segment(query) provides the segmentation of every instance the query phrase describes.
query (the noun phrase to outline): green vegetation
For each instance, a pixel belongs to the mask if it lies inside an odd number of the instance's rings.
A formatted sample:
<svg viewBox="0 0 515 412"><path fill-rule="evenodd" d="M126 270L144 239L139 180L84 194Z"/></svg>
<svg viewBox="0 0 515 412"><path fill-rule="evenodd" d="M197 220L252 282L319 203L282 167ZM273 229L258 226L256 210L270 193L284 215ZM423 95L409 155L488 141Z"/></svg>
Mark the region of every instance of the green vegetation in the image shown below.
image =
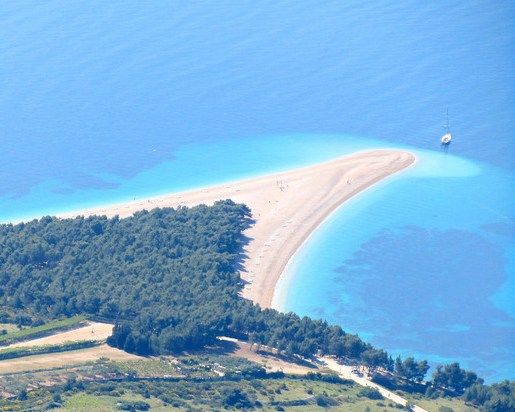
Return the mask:
<svg viewBox="0 0 515 412"><path fill-rule="evenodd" d="M130 411L145 411L150 409L150 404L144 401L139 400L131 401L127 400L123 400L117 403L117 408L121 410Z"/></svg>
<svg viewBox="0 0 515 412"><path fill-rule="evenodd" d="M165 376L169 377L174 376L179 377L184 376L184 371L178 369L177 363L172 360L165 357L158 358L160 359L152 358L143 360L139 360L117 361L116 364L120 372L124 372L130 375L135 375L153 377L158 377Z"/></svg>
<svg viewBox="0 0 515 412"><path fill-rule="evenodd" d="M0 380L0 392L12 394L11 400L0 401L0 410L42 410L52 405L67 410L81 411L98 410L117 410L121 405L129 406L133 402L143 401L149 404L152 411L189 410L223 410L217 405L226 405L230 409L236 409L236 403L249 401L263 411L280 410L321 411L328 407L333 410L356 411L391 411L404 409L388 400L379 398L374 390L360 387L335 375L318 373L310 373L303 377L285 375L281 373L266 374L261 366L245 359L222 355L194 355L175 358L163 356L157 358L112 362L105 359L75 367L3 376ZM433 400L423 396L402 393L410 402L421 406L430 412L449 412L448 407L455 412L473 412L478 410L457 398L440 398ZM56 386L47 389L43 382L53 381ZM35 388L27 393L26 387ZM232 408L227 405L236 402Z"/></svg>
<svg viewBox="0 0 515 412"><path fill-rule="evenodd" d="M0 323L0 336L6 335L6 334L15 332L22 328L20 328L16 325L12 323Z"/></svg>
<svg viewBox="0 0 515 412"><path fill-rule="evenodd" d="M366 387L362 389L358 392L358 396L366 397L370 399L378 400L383 399L383 397L379 391L375 388Z"/></svg>
<svg viewBox="0 0 515 412"><path fill-rule="evenodd" d="M463 394L465 389L478 382L478 377L474 372L463 370L458 363L453 363L443 366L438 366L433 375L433 386L439 388L443 388L456 394ZM483 383L481 379L479 383Z"/></svg>
<svg viewBox="0 0 515 412"><path fill-rule="evenodd" d="M84 411L99 410L106 411L129 410L176 411L258 410L266 412L275 411L323 411L330 407L334 410L361 412L365 410L399 411L399 407L390 402L374 400L359 396L359 387L352 384L331 383L318 380L302 379L284 376L276 378L231 380L191 381L180 380L174 381L150 381L146 380L93 382L76 382L75 386L67 387L41 388L29 393L25 400L0 400L0 410L43 410L50 407L65 411Z"/></svg>
<svg viewBox="0 0 515 412"><path fill-rule="evenodd" d="M56 332L78 327L85 323L85 316L81 315L58 320L53 320L47 323L42 324L38 326L31 327L14 330L12 329L5 334L0 334L0 345L7 345L25 340L34 339L56 333ZM0 286L0 295L2 290Z"/></svg>
<svg viewBox="0 0 515 412"><path fill-rule="evenodd" d="M420 394L416 394L403 392L398 394L406 398L411 403L416 405L430 412L479 412L478 408L465 402L461 397L452 397L446 396L433 399Z"/></svg>
<svg viewBox="0 0 515 412"><path fill-rule="evenodd" d="M90 394L84 393L79 392L70 396L66 398L63 405L65 410L98 410L103 409L107 406L114 406L116 399L109 399L109 397L103 396L95 396Z"/></svg>
<svg viewBox="0 0 515 412"><path fill-rule="evenodd" d="M92 315L116 322L113 335L107 342L113 346L140 354L156 354L177 353L215 343L218 335L232 336L275 347L287 354L310 356L317 352L363 360L372 366L390 367L391 361L384 351L374 349L354 335L347 334L339 327L293 314L283 314L271 309L263 310L238 295L243 285L239 275L244 245L247 240L241 233L252 224L248 207L227 200L211 206L143 211L127 219L96 217L63 220L49 217L23 224L0 226L0 305L25 316L49 319L80 314Z"/></svg>
<svg viewBox="0 0 515 412"><path fill-rule="evenodd" d="M61 352L82 349L92 347L98 345L98 341L87 340L89 341L67 342L61 344L47 345L24 347L17 347L2 349L0 349L0 360L10 359L27 356Z"/></svg>
<svg viewBox="0 0 515 412"><path fill-rule="evenodd" d="M468 388L465 392L464 397L465 401L469 402L479 407L483 411L493 411L497 412L506 411L515 411L515 382L506 380L502 382L491 385L484 385L481 383L476 383Z"/></svg>
<svg viewBox="0 0 515 412"><path fill-rule="evenodd" d="M283 314L271 309L263 309L240 297L243 283L239 276L243 257L243 248L248 240L242 232L253 223L247 206L225 200L210 206L142 211L127 219L98 217L63 219L47 217L27 223L0 225L0 305L7 314L0 314L0 320L10 317L21 325L31 324L35 327L0 336L0 342L8 343L13 339L33 337L56 330L56 324L72 326L84 320L84 316L104 319L115 323L114 333L108 340L109 344L127 351L144 355L172 354L216 344L218 336L224 335L275 348L285 355L310 357L317 353L327 354L364 364L374 372L391 371L394 377L419 385L428 369L426 361L418 362L411 358L394 361L387 353L362 341L358 336L346 333L339 327L291 313ZM431 387L434 393L444 392L459 395L470 386L481 382L474 373L462 370L456 363L439 368L434 375ZM219 407L255 404L260 398L247 390L238 392L239 387L230 393L218 393L216 403ZM331 401L321 394L313 404L331 406ZM251 369L245 377L257 379L263 371ZM72 318L57 321L64 316Z"/></svg>
<svg viewBox="0 0 515 412"><path fill-rule="evenodd" d="M265 370L259 365L241 358L226 356L194 355L196 356L181 356L180 361L174 358L166 357L154 358L142 360L118 361L115 363L117 372L129 376L141 376L157 378L161 377L172 378L182 378L193 379L210 377L215 378L221 376L228 378L238 378L245 377L249 378L256 377L262 377L266 375Z"/></svg>
<svg viewBox="0 0 515 412"><path fill-rule="evenodd" d="M399 356L395 362L394 370L396 376L400 377L417 382L421 382L424 378L429 368L427 361L416 362L413 357L408 357L403 362Z"/></svg>

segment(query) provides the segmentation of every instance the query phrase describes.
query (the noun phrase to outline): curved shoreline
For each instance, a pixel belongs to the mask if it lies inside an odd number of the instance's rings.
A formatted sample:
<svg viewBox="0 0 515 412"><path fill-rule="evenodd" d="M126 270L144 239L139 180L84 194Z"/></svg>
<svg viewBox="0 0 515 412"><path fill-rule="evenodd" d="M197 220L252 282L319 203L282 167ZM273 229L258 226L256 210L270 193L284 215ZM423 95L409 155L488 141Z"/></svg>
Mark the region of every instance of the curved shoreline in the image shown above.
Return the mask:
<svg viewBox="0 0 515 412"><path fill-rule="evenodd" d="M161 196L86 210L61 214L60 217L100 214L110 217L117 215L127 217L140 210L161 207L194 206L200 204L211 204L216 201L229 198L236 202L245 204L251 208L255 224L244 233L250 240L245 249L246 258L241 276L246 283L241 295L264 307L270 307L277 283L289 261L319 225L347 200L378 182L412 165L416 159L414 155L405 151L385 149L358 152L323 163L264 176L190 191L169 194Z"/></svg>
<svg viewBox="0 0 515 412"><path fill-rule="evenodd" d="M311 235L338 209L348 200L352 198L382 181L415 164L417 158L412 154L408 152L402 152L388 151L390 154L395 153L400 156L395 160L396 165L391 169L387 167L381 172L376 175L372 175L370 179L363 183L358 185L349 192L343 191L340 195L336 195L323 211L315 210L310 211L307 220L311 223L302 232L302 236L295 236L293 242L287 246L289 252L278 257L274 262L274 270L267 274L267 282L264 282L263 290L260 294L246 296L263 307L270 308L273 302L279 282L284 275L285 270L296 254L308 240ZM350 160L354 156L359 156L361 152L330 162L338 168L340 183L345 179L347 175L344 171L344 164L340 161ZM378 151L372 152L363 152L363 154L368 153L377 153ZM310 218L314 218L312 222ZM243 295L245 295L245 289Z"/></svg>
<svg viewBox="0 0 515 412"><path fill-rule="evenodd" d="M414 154L414 159L412 163L404 168L393 173L364 188L357 193L345 199L337 206L325 216L321 218L316 226L305 238L288 260L285 265L275 284L274 292L270 303L270 307L280 311L284 311L284 305L286 302L286 291L293 279L294 272L295 268L293 267L297 254L300 253L320 227L327 223L330 218L352 198L354 198L379 184L387 181L406 169L415 165L418 160Z"/></svg>

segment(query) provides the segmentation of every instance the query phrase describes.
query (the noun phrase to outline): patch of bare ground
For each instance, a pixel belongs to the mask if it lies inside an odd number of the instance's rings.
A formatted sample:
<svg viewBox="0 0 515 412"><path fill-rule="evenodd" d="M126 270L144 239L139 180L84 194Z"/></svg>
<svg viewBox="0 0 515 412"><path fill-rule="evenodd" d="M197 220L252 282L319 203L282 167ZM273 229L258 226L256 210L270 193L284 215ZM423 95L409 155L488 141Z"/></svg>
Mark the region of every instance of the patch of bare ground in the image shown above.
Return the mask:
<svg viewBox="0 0 515 412"><path fill-rule="evenodd" d="M257 351L256 347L251 348L250 345L245 343L246 344L239 344L237 349L234 353L235 356L244 358L262 365L270 372L282 371L284 373L301 375L316 371L317 367L314 365L306 362L298 363L293 362L290 358L283 357L274 353L263 351Z"/></svg>
<svg viewBox="0 0 515 412"><path fill-rule="evenodd" d="M107 339L112 333L113 326L112 324L96 322L90 322L86 325L78 328L56 333L51 335L40 338L18 342L7 346L7 348L49 345L61 344L66 342L70 342L90 340L102 341Z"/></svg>
<svg viewBox="0 0 515 412"><path fill-rule="evenodd" d="M281 371L290 374L304 375L310 372L319 372L317 365L306 360L294 357L288 357L280 354L275 350L262 345L252 345L246 342L226 337L221 337L218 346L207 349L207 353L225 354L231 356L244 358L250 361L260 364L269 372L276 372ZM206 353L206 350L202 352Z"/></svg>
<svg viewBox="0 0 515 412"><path fill-rule="evenodd" d="M98 346L74 351L63 352L39 355L30 356L0 361L0 375L5 374L40 370L67 367L97 360L101 358L107 358L114 361L119 360L125 360L142 359L140 357L109 346L106 343Z"/></svg>

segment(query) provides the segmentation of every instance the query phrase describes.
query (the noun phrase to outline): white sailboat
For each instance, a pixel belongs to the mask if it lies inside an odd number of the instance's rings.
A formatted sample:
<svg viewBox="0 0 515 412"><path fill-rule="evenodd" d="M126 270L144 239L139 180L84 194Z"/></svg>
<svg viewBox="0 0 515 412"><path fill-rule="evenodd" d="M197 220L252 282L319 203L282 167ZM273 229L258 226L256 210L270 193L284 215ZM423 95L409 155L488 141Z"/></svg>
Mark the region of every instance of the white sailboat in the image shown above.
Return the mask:
<svg viewBox="0 0 515 412"><path fill-rule="evenodd" d="M452 139L452 135L450 132L449 121L448 112L448 108L447 110L447 117L446 132L441 138L441 144L445 146L449 145L451 143Z"/></svg>

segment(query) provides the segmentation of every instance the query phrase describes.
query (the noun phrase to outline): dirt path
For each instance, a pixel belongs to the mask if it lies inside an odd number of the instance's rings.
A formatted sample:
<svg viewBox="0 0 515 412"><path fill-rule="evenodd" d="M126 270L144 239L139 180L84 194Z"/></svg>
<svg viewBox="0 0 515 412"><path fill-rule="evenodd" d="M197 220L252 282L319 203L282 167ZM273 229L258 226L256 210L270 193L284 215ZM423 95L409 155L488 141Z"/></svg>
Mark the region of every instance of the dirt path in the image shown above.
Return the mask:
<svg viewBox="0 0 515 412"><path fill-rule="evenodd" d="M362 386L374 388L376 389L387 399L404 406L409 402L406 399L378 385L364 377L360 377L353 373L350 366L340 364L334 359L326 357L323 357L318 359L330 369L338 373L342 377L353 381ZM418 406L414 406L412 411L419 412L429 412Z"/></svg>
<svg viewBox="0 0 515 412"><path fill-rule="evenodd" d="M279 372L279 371L290 374L304 375L310 372L317 372L317 367L313 364L303 364L291 362L287 359L265 350L258 352L256 351L257 346L252 347L249 343L232 338L226 337L218 337L222 341L230 342L235 345L233 351L230 355L243 358L261 365L269 372Z"/></svg>

